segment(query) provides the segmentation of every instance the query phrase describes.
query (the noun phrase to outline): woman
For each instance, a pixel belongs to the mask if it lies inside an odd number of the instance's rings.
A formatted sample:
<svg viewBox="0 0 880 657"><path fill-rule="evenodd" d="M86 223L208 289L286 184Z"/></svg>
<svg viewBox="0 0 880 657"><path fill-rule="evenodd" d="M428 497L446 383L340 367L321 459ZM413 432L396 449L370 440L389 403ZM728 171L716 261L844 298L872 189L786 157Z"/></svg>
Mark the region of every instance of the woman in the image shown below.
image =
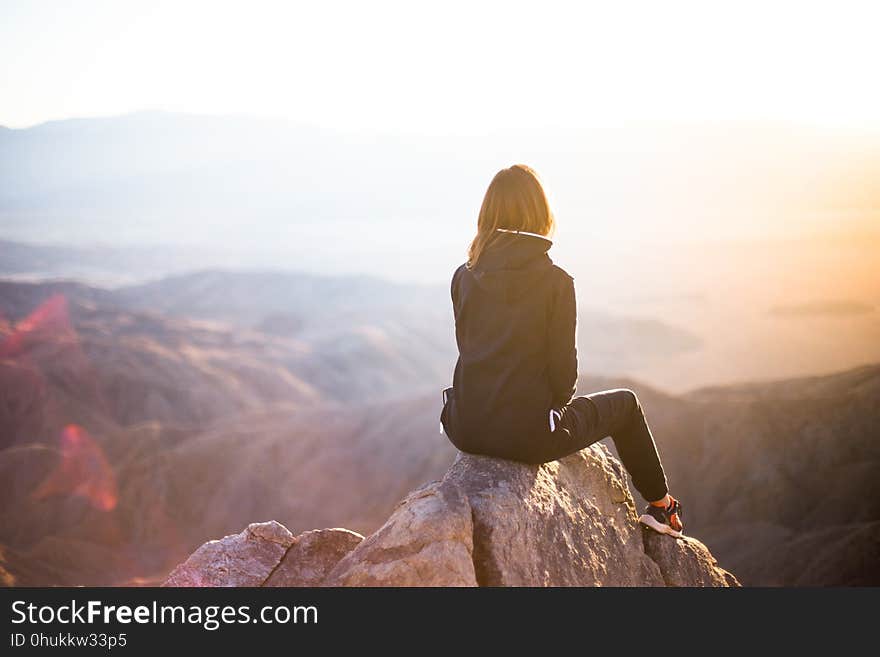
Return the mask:
<svg viewBox="0 0 880 657"><path fill-rule="evenodd" d="M615 389L574 398L578 370L576 344L576 304L573 278L547 256L555 223L542 185L532 169L522 164L499 171L489 186L479 214L477 232L468 252L468 261L454 272L451 289L459 356L454 372L453 387L445 389L441 424L452 443L461 450L535 464L556 460L582 449L610 435L637 491L649 502L639 521L658 532L681 536L681 506L668 492L664 470L637 396L629 389Z"/></svg>

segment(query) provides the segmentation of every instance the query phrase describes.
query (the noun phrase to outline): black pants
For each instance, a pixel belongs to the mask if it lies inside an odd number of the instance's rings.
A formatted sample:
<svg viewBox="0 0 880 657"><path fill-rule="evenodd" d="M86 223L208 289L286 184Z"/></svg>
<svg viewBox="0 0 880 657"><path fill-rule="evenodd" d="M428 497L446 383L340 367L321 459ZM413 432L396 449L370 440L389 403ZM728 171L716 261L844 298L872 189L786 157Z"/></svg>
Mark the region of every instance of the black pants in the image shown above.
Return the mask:
<svg viewBox="0 0 880 657"><path fill-rule="evenodd" d="M612 389L574 398L570 403L561 409L555 419L555 431L549 428L539 436L525 434L516 438L506 437L504 441L474 444L447 433L455 446L462 451L493 456L533 464L554 461L579 451L609 436L613 439L620 459L632 478L633 485L647 501L655 501L664 497L668 491L666 478L655 443L636 393L628 389ZM444 413L446 407L447 393L453 390L448 387L444 392ZM441 423L445 416L441 412Z"/></svg>
<svg viewBox="0 0 880 657"><path fill-rule="evenodd" d="M627 389L614 389L577 397L561 410L561 415L556 424L556 430L552 432L549 448L553 457L544 460L554 460L580 450L608 436L612 438L620 459L632 478L634 486L647 501L655 501L664 497L668 491L666 478L655 443L640 403L635 393Z"/></svg>
<svg viewBox="0 0 880 657"><path fill-rule="evenodd" d="M619 457L632 478L633 485L647 501L655 501L664 497L668 491L666 478L657 449L636 393L627 389L613 389L574 398L569 404L561 409L555 420L555 430L548 429L541 436L525 435L518 439L508 440L490 445L471 445L452 440L460 449L532 464L554 461L581 450L609 436L613 439Z"/></svg>

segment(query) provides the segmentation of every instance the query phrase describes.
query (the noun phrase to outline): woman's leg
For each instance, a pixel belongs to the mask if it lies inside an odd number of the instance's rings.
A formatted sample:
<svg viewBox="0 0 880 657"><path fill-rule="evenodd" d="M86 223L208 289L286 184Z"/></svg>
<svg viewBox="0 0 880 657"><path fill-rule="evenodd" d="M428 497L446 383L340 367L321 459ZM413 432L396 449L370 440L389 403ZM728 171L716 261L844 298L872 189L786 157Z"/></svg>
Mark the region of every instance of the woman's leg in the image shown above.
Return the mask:
<svg viewBox="0 0 880 657"><path fill-rule="evenodd" d="M611 435L621 460L631 477L634 486L648 502L664 499L668 492L667 482L657 449L638 398L633 391L626 389L614 389L577 397L564 409L556 432L568 432L572 444L578 445L580 449Z"/></svg>

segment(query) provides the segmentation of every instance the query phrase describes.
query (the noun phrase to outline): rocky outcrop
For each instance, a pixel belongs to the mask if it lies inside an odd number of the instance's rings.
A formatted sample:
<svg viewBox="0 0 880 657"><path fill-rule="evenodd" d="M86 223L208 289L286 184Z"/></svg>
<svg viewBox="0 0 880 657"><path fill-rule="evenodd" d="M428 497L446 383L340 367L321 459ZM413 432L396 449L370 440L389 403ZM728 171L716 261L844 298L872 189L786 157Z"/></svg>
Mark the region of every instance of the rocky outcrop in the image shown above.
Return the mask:
<svg viewBox="0 0 880 657"><path fill-rule="evenodd" d="M274 521L251 524L241 533L205 543L171 573L163 586L193 587L315 586L322 582L328 571L363 539L362 535L343 529L329 529L307 532L295 538L285 526Z"/></svg>
<svg viewBox="0 0 880 657"><path fill-rule="evenodd" d="M276 522L252 525L243 533L205 544L172 573L165 585L390 586L738 586L736 578L718 566L708 549L696 539L662 536L640 527L622 467L603 446L597 445L555 462L536 467L488 457L460 454L442 480L428 484L406 496L382 527L366 538L344 530L321 530L294 537Z"/></svg>

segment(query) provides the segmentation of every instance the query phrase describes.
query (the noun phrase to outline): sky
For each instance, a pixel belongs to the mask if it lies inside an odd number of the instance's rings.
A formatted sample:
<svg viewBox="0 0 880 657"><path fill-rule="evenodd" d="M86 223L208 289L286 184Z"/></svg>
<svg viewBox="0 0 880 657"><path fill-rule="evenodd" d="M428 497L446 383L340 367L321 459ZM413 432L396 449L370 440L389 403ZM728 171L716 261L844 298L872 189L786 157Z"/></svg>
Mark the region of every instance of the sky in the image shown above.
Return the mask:
<svg viewBox="0 0 880 657"><path fill-rule="evenodd" d="M0 13L0 126L23 127L53 119L120 114L144 109L280 117L347 130L432 134L473 134L514 129L576 130L607 119L744 120L787 120L849 130L880 119L880 85L876 84L876 68L880 58L880 2L703 2L477 2L246 2L1 0Z"/></svg>

